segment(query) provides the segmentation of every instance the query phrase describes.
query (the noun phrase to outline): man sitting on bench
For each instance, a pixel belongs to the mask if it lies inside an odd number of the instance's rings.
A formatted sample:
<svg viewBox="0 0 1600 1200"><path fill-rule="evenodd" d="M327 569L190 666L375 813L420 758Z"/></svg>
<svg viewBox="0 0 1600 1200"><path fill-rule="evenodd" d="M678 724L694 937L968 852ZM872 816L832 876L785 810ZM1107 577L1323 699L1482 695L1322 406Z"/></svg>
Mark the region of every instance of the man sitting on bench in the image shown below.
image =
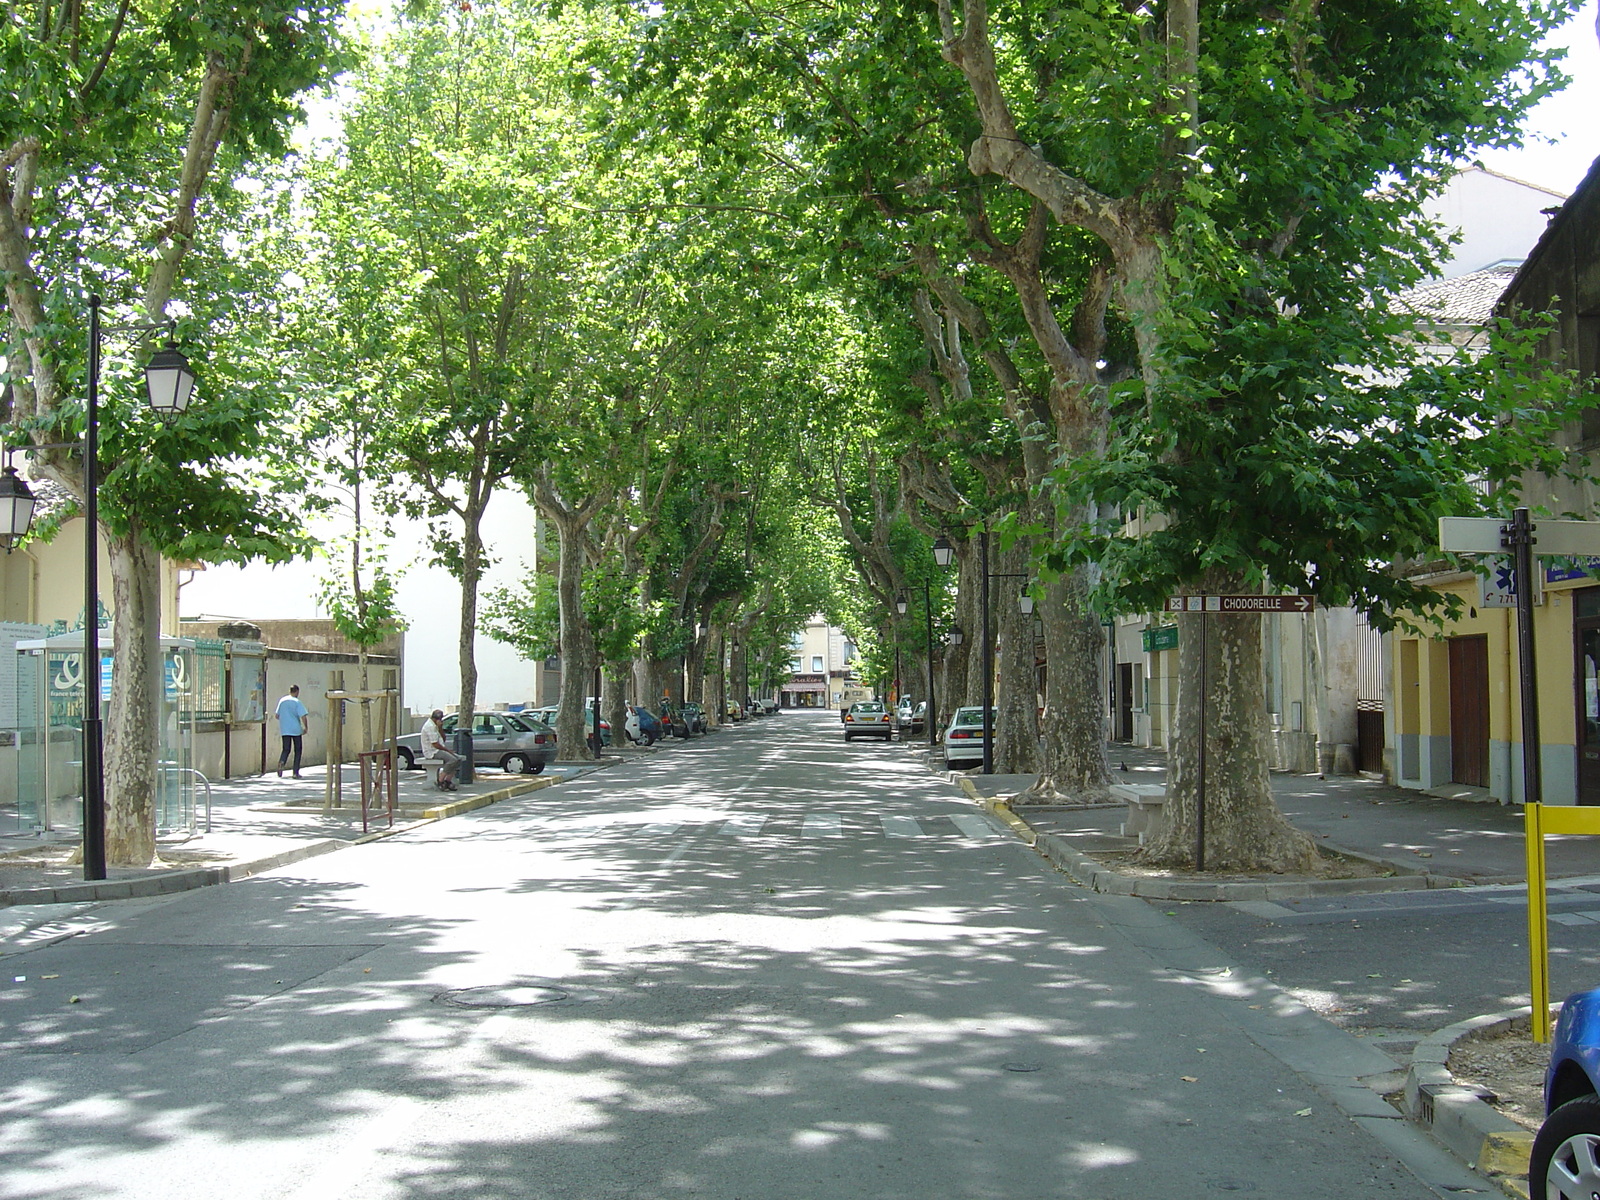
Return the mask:
<svg viewBox="0 0 1600 1200"><path fill-rule="evenodd" d="M435 709L423 726L419 738L424 757L439 760L441 764L436 775L436 785L441 791L456 791L455 778L462 758L446 746L442 728L443 710Z"/></svg>

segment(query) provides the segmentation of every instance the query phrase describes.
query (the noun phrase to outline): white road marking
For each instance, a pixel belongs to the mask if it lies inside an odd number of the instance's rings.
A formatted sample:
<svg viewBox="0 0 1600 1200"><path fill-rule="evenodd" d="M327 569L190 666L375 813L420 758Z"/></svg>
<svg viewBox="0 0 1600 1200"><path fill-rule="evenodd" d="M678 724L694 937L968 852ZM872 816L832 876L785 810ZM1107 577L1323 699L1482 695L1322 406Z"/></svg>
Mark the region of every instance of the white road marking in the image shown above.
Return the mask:
<svg viewBox="0 0 1600 1200"><path fill-rule="evenodd" d="M808 813L803 821L802 834L807 837L842 837L842 822L839 814L823 813Z"/></svg>
<svg viewBox="0 0 1600 1200"><path fill-rule="evenodd" d="M640 834L654 836L664 836L676 833L682 827L680 822L658 822L643 825L639 829Z"/></svg>
<svg viewBox="0 0 1600 1200"><path fill-rule="evenodd" d="M885 837L919 837L924 836L924 832L916 820L912 817L899 815L884 815L880 817Z"/></svg>
<svg viewBox="0 0 1600 1200"><path fill-rule="evenodd" d="M721 833L725 835L742 837L759 835L768 818L764 815L754 814L741 814L725 821L721 827Z"/></svg>
<svg viewBox="0 0 1600 1200"><path fill-rule="evenodd" d="M951 816L952 822L956 824L964 836L976 838L991 838L997 836L997 830L985 819L975 815L966 814Z"/></svg>

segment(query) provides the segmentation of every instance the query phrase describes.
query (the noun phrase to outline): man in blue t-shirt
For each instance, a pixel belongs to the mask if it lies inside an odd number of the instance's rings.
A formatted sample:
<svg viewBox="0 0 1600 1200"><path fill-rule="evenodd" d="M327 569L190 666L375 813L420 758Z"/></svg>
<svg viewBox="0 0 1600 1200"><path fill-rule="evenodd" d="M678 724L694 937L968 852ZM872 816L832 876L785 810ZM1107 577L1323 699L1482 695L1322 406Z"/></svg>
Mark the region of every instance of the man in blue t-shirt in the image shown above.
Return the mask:
<svg viewBox="0 0 1600 1200"><path fill-rule="evenodd" d="M301 778L300 772L304 734L310 710L299 700L299 685L291 685L289 694L280 699L276 707L276 712L282 738L282 749L276 775L281 777L292 750L293 757L293 778Z"/></svg>

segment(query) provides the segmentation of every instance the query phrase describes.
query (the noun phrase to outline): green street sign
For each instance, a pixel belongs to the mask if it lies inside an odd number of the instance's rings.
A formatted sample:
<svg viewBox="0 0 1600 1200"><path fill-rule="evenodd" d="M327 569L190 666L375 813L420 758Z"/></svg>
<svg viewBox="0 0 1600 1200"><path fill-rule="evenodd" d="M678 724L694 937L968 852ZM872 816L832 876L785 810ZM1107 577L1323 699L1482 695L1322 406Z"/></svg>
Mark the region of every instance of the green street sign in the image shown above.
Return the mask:
<svg viewBox="0 0 1600 1200"><path fill-rule="evenodd" d="M1142 630L1142 645L1145 652L1155 652L1176 649L1178 645L1178 627L1174 625L1160 625Z"/></svg>

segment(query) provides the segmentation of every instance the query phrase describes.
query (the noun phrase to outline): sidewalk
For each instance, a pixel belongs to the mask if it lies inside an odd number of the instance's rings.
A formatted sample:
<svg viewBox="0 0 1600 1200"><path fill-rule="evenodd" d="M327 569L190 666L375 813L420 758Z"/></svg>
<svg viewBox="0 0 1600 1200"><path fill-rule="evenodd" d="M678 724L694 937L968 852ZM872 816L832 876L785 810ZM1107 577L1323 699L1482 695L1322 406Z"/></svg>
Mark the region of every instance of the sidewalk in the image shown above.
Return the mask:
<svg viewBox="0 0 1600 1200"><path fill-rule="evenodd" d="M196 789L196 833L158 839L158 865L144 870L110 867L106 881L86 882L78 858L79 836L77 828L39 832L10 830L0 834L0 906L85 902L164 894L224 882L377 838L585 775L650 751L630 747L608 750L600 762L555 763L538 775L507 775L493 768L478 771L473 782L447 794L433 787L431 769L399 772L399 803L391 830L385 811L369 813L368 830L363 832L357 771L353 763L344 766L341 806L324 812L326 767L304 767L301 780L269 774L212 782L209 830L204 786Z"/></svg>
<svg viewBox="0 0 1600 1200"><path fill-rule="evenodd" d="M1432 886L1523 883L1526 870L1522 806L1457 799L1397 787L1362 776L1309 776L1273 772L1270 778L1273 794L1285 817L1328 849L1386 862L1402 873L1425 876ZM1125 803L1106 806L1063 808L1025 805L1015 810L1032 829L1058 839L1082 855L1125 852L1137 846L1136 840L1120 836L1120 827L1128 815ZM1546 838L1547 870L1552 879L1600 874L1600 845L1583 836ZM1166 783L1166 752L1112 744L1108 751L1113 783ZM1003 800L1031 786L1035 776L962 774L981 796Z"/></svg>

